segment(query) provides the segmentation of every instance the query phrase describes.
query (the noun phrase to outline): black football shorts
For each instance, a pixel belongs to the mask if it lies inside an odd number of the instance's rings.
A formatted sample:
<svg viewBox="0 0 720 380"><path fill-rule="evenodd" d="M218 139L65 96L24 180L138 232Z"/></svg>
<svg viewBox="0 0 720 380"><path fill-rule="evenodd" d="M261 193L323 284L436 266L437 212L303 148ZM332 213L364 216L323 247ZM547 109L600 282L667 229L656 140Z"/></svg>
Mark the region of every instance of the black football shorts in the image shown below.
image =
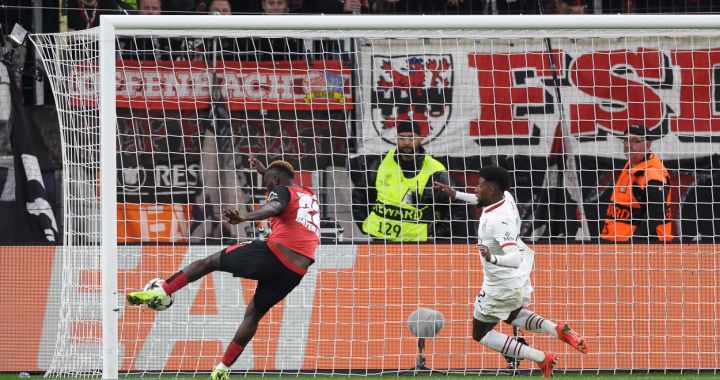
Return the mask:
<svg viewBox="0 0 720 380"><path fill-rule="evenodd" d="M261 314L265 314L268 310L287 296L301 281L303 276L286 267L269 248L266 241L254 241L230 246L222 250L220 258L221 270L233 274L233 276L256 280L258 281L255 294L252 300L255 307Z"/></svg>

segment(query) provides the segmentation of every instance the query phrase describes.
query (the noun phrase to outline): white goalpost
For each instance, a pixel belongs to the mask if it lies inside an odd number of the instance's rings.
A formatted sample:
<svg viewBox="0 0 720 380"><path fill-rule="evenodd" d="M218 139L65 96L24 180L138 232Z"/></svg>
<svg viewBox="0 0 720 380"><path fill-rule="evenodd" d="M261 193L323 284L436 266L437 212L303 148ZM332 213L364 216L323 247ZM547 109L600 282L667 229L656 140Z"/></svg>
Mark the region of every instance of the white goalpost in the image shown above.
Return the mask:
<svg viewBox="0 0 720 380"><path fill-rule="evenodd" d="M476 247L478 209L410 191L404 197L424 217L399 217L396 231L363 231L363 221L374 211L377 165L396 144L397 127L410 122L422 132L424 152L438 159L455 188L472 192L480 166L496 164L512 170L516 200L524 220L522 238L536 250L534 310L552 320L566 321L588 338L592 353L583 357L550 337L521 333L533 346L561 353L560 370L581 371L717 370L720 260L716 257L715 202L720 141L720 15L584 16L101 16L99 29L32 36L53 88L63 142L64 241L56 259L58 303L47 303L46 331L56 334L54 350L37 360L48 377L100 376L111 380L127 374L208 375L230 341L253 290L254 283L215 273L179 292L172 308L159 313L125 304L125 294L240 240L265 239L269 225L245 223L231 227L219 217L222 207L250 211L263 201L262 181L246 162L251 154L266 162L284 158L295 166L298 182L319 192L323 232L316 262L299 287L263 319L259 332L232 370L251 373L370 374L403 372L417 361L417 341L405 324L412 312L425 308L445 317L424 351L429 367L455 373L504 373L507 362L471 339L472 304L482 283L482 267ZM644 126L653 153L668 167L665 223L673 224L673 239L620 242L601 239L613 185L627 158L621 139L631 125ZM400 236L409 223L420 227L417 235ZM537 371L532 363L520 363L521 370Z"/></svg>

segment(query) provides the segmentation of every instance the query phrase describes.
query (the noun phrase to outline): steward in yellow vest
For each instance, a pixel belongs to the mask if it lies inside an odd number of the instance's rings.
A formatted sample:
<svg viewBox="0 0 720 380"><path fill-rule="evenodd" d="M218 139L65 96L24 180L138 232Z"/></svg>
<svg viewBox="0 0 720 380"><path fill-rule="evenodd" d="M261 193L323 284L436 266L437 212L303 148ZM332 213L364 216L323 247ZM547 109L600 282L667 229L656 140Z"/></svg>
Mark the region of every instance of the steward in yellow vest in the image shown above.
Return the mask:
<svg viewBox="0 0 720 380"><path fill-rule="evenodd" d="M425 154L421 144L423 139L416 124L408 122L398 125L397 149L390 150L383 156L360 157L351 162L351 177L353 181L353 218L364 233L375 238L398 242L424 242L431 238L467 238L468 208L463 204L451 204L452 200L443 191L433 189L433 181L452 185L447 169L443 164L429 155Z"/></svg>

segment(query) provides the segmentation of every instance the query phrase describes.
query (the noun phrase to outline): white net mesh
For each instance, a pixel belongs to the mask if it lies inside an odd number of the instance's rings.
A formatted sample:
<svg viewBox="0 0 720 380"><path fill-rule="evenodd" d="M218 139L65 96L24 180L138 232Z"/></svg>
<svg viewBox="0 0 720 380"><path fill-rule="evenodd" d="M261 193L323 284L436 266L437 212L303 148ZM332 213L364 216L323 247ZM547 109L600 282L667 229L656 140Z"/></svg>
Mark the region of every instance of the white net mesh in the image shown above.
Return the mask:
<svg viewBox="0 0 720 380"><path fill-rule="evenodd" d="M285 158L297 168L296 181L317 190L321 200L322 238L315 265L297 289L265 317L257 334L232 369L257 372L368 373L396 371L416 365L417 342L404 323L418 307L441 311L445 319L443 330L426 344L427 365L442 370L501 373L506 360L471 340L472 303L482 283L481 263L475 247L479 209L434 195L427 178L409 176L418 188L402 199L414 212L378 225L366 221L377 205L378 169L390 149L397 149L397 127L410 123L421 131L424 151L443 166L431 179L443 178L460 190L471 191L478 180L477 169L493 163L512 170L515 196L524 222L522 236L536 250L534 311L554 321L566 321L589 338L592 353L582 356L551 337L520 333L534 346L562 354L560 368L573 370L718 369L718 260L715 254L715 187L720 121L720 40L716 31L442 31L228 31L139 31L117 37L117 113L119 294L123 295L239 240L264 239L269 227L262 223L226 224L220 217L221 208L251 210L264 200L259 176L248 168L250 153L265 162ZM54 89L63 134L66 236L62 257L62 294L55 357L48 365L52 376L95 374L101 369L98 176L98 36L92 32L34 36ZM143 308L120 307L120 368L122 372L205 374L217 363L237 327L255 284L216 272L179 292L171 309L157 314ZM665 240L654 238L623 242L601 241L614 184L627 160L621 135L636 123L653 139L650 148L668 169L660 225L672 224ZM635 211L629 220L634 227L644 218Z"/></svg>

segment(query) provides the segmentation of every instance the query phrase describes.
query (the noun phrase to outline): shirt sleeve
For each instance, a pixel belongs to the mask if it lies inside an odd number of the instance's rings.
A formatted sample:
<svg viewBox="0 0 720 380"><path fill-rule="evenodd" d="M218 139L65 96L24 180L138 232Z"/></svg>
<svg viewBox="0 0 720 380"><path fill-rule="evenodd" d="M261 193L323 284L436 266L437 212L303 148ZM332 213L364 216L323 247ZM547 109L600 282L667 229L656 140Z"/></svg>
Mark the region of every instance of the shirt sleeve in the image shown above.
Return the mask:
<svg viewBox="0 0 720 380"><path fill-rule="evenodd" d="M468 193L460 191L456 191L455 199L458 200L463 201L463 202L476 205L478 202L477 196L476 195L472 193Z"/></svg>
<svg viewBox="0 0 720 380"><path fill-rule="evenodd" d="M272 189L268 195L267 199L267 203L272 201L276 201L281 204L282 208L280 212L284 211L287 207L289 203L291 197L290 192L288 188L283 186L277 186Z"/></svg>

